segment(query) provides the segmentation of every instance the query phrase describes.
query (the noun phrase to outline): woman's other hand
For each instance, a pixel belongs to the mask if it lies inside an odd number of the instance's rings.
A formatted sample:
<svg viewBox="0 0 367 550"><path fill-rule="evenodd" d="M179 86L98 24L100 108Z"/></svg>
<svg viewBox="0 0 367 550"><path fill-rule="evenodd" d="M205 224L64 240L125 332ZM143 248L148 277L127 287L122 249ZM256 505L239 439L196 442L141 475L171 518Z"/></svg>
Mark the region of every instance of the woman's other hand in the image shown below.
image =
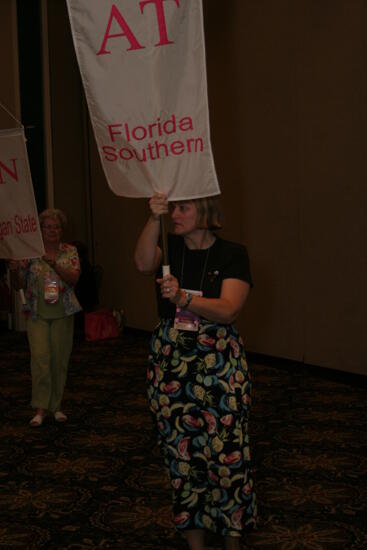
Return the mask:
<svg viewBox="0 0 367 550"><path fill-rule="evenodd" d="M71 286L75 286L79 279L80 274L80 270L73 268L69 266L64 266L57 262L55 258L47 254L45 254L42 258L57 274L65 283Z"/></svg>
<svg viewBox="0 0 367 550"><path fill-rule="evenodd" d="M180 302L184 301L185 295L184 291L180 287L177 278L170 274L169 274L161 278L157 279L157 283L160 285L162 297L168 299L177 306Z"/></svg>
<svg viewBox="0 0 367 550"><path fill-rule="evenodd" d="M163 193L158 192L154 194L151 198L149 202L149 204L152 214L153 219L158 220L159 220L160 215L168 213L168 203L167 196Z"/></svg>

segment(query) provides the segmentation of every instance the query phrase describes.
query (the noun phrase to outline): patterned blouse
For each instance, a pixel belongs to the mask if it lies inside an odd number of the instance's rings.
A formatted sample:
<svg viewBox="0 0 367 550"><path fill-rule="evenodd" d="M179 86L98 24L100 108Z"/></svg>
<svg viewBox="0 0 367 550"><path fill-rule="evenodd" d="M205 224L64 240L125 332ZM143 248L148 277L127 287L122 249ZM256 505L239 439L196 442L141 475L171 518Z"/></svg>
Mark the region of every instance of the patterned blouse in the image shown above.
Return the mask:
<svg viewBox="0 0 367 550"><path fill-rule="evenodd" d="M24 291L26 303L23 307L26 317L31 316L32 319L36 319L38 311L38 306L40 281L43 281L44 275L52 269L41 257L36 259L26 260L22 263L21 270L21 274L24 286ZM62 300L66 316L76 313L82 309L76 297L73 287L69 285L59 278L59 294ZM60 243L58 254L56 260L58 264L66 268L72 268L80 270L80 265L77 250L74 246L64 243Z"/></svg>

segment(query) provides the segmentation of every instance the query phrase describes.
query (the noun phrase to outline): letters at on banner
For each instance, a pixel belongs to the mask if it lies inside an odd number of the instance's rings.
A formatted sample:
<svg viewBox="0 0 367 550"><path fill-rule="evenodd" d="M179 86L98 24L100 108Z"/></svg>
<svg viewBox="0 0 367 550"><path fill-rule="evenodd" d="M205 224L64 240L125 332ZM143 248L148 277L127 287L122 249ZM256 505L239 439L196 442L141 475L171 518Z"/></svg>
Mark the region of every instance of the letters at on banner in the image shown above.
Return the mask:
<svg viewBox="0 0 367 550"><path fill-rule="evenodd" d="M171 200L187 199L220 194L211 148L207 92L202 5L201 0L67 0L73 38L98 149L107 180L114 193L128 197L150 197L154 191L165 191Z"/></svg>
<svg viewBox="0 0 367 550"><path fill-rule="evenodd" d="M44 247L39 225L37 212L30 172L23 129L0 130L0 258L19 260L44 256Z"/></svg>

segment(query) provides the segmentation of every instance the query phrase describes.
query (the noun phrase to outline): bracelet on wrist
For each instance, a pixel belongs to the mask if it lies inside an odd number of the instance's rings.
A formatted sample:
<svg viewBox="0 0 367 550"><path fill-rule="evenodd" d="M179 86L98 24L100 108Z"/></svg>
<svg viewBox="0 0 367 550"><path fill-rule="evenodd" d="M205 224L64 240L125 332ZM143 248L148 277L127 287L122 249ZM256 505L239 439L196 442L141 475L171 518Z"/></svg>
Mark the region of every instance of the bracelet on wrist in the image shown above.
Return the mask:
<svg viewBox="0 0 367 550"><path fill-rule="evenodd" d="M185 291L186 296L184 304L180 307L183 308L183 309L188 307L192 300L193 296L190 292L187 292Z"/></svg>

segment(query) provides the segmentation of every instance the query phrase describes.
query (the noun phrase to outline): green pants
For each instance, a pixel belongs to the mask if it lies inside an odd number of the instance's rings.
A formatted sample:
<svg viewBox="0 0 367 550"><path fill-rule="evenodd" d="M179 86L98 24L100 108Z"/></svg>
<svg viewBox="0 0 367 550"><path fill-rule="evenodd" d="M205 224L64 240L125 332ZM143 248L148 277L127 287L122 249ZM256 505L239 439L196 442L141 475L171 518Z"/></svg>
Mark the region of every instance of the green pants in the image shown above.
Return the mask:
<svg viewBox="0 0 367 550"><path fill-rule="evenodd" d="M49 411L53 413L60 410L61 403L63 396L67 375L68 367L73 341L74 318L72 315L57 319L44 319L39 317L35 320L27 319L27 332L31 355L32 395L32 399L31 404L33 408L41 408Z"/></svg>

